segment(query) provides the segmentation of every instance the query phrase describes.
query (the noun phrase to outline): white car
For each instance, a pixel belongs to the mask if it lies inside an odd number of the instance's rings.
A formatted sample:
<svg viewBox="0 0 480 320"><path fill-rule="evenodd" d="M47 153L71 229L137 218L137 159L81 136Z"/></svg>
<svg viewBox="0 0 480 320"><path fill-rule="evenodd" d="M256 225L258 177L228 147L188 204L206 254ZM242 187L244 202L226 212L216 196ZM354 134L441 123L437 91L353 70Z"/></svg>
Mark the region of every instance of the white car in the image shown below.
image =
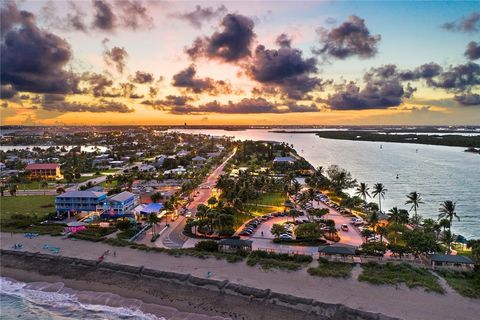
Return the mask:
<svg viewBox="0 0 480 320"><path fill-rule="evenodd" d="M293 237L287 234L281 234L279 237L279 239L286 240L292 240L293 238Z"/></svg>
<svg viewBox="0 0 480 320"><path fill-rule="evenodd" d="M210 189L212 188L208 185L204 185L200 186L200 189Z"/></svg>
<svg viewBox="0 0 480 320"><path fill-rule="evenodd" d="M191 218L192 216L192 212L190 211L188 211L185 215L186 218Z"/></svg>

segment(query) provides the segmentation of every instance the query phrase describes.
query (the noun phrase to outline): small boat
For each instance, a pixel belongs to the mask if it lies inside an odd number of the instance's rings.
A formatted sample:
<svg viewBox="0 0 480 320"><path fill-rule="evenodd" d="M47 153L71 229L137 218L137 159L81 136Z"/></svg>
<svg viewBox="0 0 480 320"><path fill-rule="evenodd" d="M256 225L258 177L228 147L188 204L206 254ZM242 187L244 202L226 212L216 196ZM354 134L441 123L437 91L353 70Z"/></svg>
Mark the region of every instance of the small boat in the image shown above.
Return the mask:
<svg viewBox="0 0 480 320"><path fill-rule="evenodd" d="M384 148L382 147L384 146L380 145L380 149Z"/></svg>
<svg viewBox="0 0 480 320"><path fill-rule="evenodd" d="M397 174L396 177L396 179L399 179L399 174Z"/></svg>

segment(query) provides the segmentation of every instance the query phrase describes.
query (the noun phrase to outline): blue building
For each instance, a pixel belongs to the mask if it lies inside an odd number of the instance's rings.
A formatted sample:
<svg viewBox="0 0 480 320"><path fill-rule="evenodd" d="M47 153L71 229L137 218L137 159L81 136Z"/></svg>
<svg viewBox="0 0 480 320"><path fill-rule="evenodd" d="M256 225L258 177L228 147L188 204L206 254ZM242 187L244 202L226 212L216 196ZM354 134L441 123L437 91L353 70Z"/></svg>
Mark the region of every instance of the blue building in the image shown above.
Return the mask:
<svg viewBox="0 0 480 320"><path fill-rule="evenodd" d="M107 200L107 195L105 192L87 191L70 191L56 196L55 205L57 213L70 212L92 211L96 211L98 205L100 205Z"/></svg>
<svg viewBox="0 0 480 320"><path fill-rule="evenodd" d="M115 215L121 215L130 214L133 209L137 205L138 201L138 197L133 193L126 191L122 192L109 198L108 200L110 208Z"/></svg>

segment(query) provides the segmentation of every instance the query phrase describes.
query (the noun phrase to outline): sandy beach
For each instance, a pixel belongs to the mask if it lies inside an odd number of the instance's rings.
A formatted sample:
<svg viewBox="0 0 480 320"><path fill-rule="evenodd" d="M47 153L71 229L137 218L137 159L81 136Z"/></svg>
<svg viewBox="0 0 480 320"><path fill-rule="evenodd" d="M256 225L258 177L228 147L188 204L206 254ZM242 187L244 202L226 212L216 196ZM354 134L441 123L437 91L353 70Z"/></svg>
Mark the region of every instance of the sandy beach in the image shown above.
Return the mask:
<svg viewBox="0 0 480 320"><path fill-rule="evenodd" d="M311 299L330 304L340 304L354 309L383 314L390 317L405 319L431 320L438 319L477 319L480 312L480 303L476 300L462 297L450 289L444 295L426 292L422 289L409 289L403 286L398 287L388 286L375 286L354 280L360 270L356 267L353 273L353 278L346 279L321 278L309 276L305 269L296 272L278 271L265 271L255 267L247 267L244 262L231 264L221 260L211 259L201 259L190 257L175 257L164 254L110 246L103 243L95 243L45 236L28 239L19 234L14 235L2 233L0 237L2 249L10 250L14 243L23 243L23 251L52 254L41 247L45 244L61 247L61 255L67 257L95 260L105 251L116 252L116 258L111 254L106 258L106 262L132 266L140 266L157 270L187 274L200 278L206 278L207 271L212 273L211 280L227 280L232 283L260 289L269 289L275 292ZM39 281L38 275L2 268L2 274L20 280ZM95 287L87 283L82 284L91 290L114 292L127 297L129 292L128 288L119 289L95 282ZM135 297L147 302L156 303L146 291L142 297L135 291ZM68 287L70 280L73 288L77 289L80 284L71 279L63 280ZM187 303L177 309L189 312ZM59 281L59 279L42 279L46 281ZM131 289L138 288L138 284L132 284Z"/></svg>

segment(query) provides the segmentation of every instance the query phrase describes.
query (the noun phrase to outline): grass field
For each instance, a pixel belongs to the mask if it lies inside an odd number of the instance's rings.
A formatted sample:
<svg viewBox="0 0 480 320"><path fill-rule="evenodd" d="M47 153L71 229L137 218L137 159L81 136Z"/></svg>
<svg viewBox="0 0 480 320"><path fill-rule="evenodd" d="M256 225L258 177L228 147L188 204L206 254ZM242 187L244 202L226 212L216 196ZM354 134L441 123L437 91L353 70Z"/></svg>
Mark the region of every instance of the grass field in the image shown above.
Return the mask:
<svg viewBox="0 0 480 320"><path fill-rule="evenodd" d="M405 284L408 288L423 287L428 291L432 291L440 293L444 293L443 289L439 283L438 278L427 270L414 267L404 263L400 264L396 264L388 263L384 265L373 263L362 264L362 273L359 275L358 280L367 282L378 285L385 284L394 285Z"/></svg>
<svg viewBox="0 0 480 320"><path fill-rule="evenodd" d="M0 220L9 220L12 214L18 214L43 216L55 211L54 203L55 199L55 196L48 196L37 195L33 196L27 196L5 197L0 198Z"/></svg>
<svg viewBox="0 0 480 320"><path fill-rule="evenodd" d="M264 193L266 194L262 194L259 198L254 201L255 204L265 205L274 206L283 206L285 201L287 200L287 195L284 193Z"/></svg>
<svg viewBox="0 0 480 320"><path fill-rule="evenodd" d="M55 189L57 185L57 182L55 181L49 181L47 186L46 187L42 186L42 182L40 181L28 181L30 182L22 183L17 183L17 190L29 190L48 189Z"/></svg>
<svg viewBox="0 0 480 320"><path fill-rule="evenodd" d="M464 272L450 271L444 270L446 271L440 271L438 272L442 277L446 279L447 283L453 288L460 294L466 297L475 298L480 298L480 271L472 272Z"/></svg>

